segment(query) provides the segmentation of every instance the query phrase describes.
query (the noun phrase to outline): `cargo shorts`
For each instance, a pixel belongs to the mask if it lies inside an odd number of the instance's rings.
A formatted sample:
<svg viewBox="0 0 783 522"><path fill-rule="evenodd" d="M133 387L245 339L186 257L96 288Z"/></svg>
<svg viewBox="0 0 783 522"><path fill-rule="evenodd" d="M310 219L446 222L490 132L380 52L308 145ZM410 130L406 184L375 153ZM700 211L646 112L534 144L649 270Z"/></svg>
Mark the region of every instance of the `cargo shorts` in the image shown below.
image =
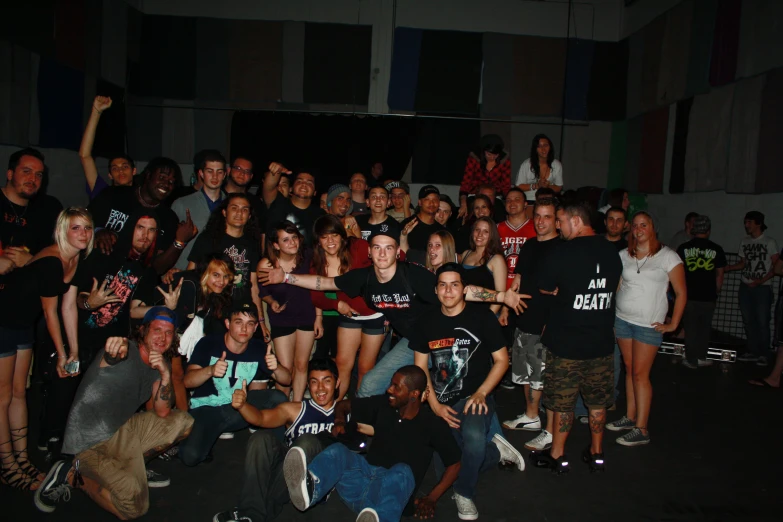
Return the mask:
<svg viewBox="0 0 783 522"><path fill-rule="evenodd" d="M584 360L576 360L561 358L548 351L546 357L546 365L544 376L546 383L543 394L543 402L548 409L561 413L573 412L580 392L588 409L606 409L614 403L614 363L613 354L597 358Z"/></svg>

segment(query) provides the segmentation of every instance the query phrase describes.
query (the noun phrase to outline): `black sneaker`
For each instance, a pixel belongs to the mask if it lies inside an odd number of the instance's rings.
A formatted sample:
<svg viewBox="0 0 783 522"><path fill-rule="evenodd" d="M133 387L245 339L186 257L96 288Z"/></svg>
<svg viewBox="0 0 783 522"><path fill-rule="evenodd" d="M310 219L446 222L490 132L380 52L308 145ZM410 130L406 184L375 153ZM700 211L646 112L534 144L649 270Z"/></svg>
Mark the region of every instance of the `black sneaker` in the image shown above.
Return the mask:
<svg viewBox="0 0 783 522"><path fill-rule="evenodd" d="M533 463L535 467L542 468L547 468L559 475L565 474L570 471L570 467L568 459L566 455L562 455L556 459L551 456L551 449L543 451L532 451L530 454L530 459Z"/></svg>
<svg viewBox="0 0 783 522"><path fill-rule="evenodd" d="M582 454L582 460L588 464L589 468L592 473L597 472L603 472L606 470L604 460L603 453L592 454L590 444L585 449Z"/></svg>
<svg viewBox="0 0 783 522"><path fill-rule="evenodd" d="M168 487L170 484L170 477L157 472L151 469L147 469L146 473L148 485L149 488L159 488Z"/></svg>
<svg viewBox="0 0 783 522"><path fill-rule="evenodd" d="M245 522L252 522L252 520L249 516L245 515L236 508L232 508L234 509L218 513L213 517L213 522L234 522L238 521Z"/></svg>
<svg viewBox="0 0 783 522"><path fill-rule="evenodd" d="M37 448L41 451L51 451L51 447L56 444L60 442L60 438L56 436L49 437L42 436L38 438L37 444Z"/></svg>
<svg viewBox="0 0 783 522"><path fill-rule="evenodd" d="M62 499L66 502L70 500L72 487L68 484L67 479L71 466L69 461L62 460L55 463L50 470L38 489L35 491L34 500L35 506L41 511L47 513L51 513L55 511L57 503Z"/></svg>
<svg viewBox="0 0 783 522"><path fill-rule="evenodd" d="M298 447L292 447L286 455L283 465L284 476L292 503L297 510L304 511L309 508L313 501L314 485L313 480L307 468L306 456L303 450Z"/></svg>
<svg viewBox="0 0 783 522"><path fill-rule="evenodd" d="M165 461L173 461L177 459L179 446L175 445L170 448L159 455L158 458Z"/></svg>
<svg viewBox="0 0 783 522"><path fill-rule="evenodd" d="M502 379L499 385L500 387L504 389L511 390L516 389L517 385L512 381L510 374L509 374Z"/></svg>

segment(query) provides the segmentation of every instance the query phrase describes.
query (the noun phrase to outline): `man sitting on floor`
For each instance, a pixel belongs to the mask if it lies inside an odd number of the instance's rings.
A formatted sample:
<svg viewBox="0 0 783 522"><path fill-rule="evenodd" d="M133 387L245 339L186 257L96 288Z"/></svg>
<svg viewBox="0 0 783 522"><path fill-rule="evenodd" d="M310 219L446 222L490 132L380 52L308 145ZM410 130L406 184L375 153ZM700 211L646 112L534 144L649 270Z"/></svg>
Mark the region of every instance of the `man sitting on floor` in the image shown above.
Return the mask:
<svg viewBox="0 0 783 522"><path fill-rule="evenodd" d="M260 410L247 402L246 383L233 394L232 405L250 425L273 429L287 426L284 445L271 430L262 430L255 433L249 439L246 453L244 478L238 506L234 509L216 514L212 522L242 521L247 522L262 522L272 520L278 516L284 504L290 500L283 476L283 462L287 447L300 447L309 462L334 440L326 436L333 428L335 400L339 386L338 370L335 362L328 358L318 358L310 361L308 369L308 383L311 399L303 402L284 402L271 409Z"/></svg>
<svg viewBox="0 0 783 522"><path fill-rule="evenodd" d="M415 352L415 364L426 372L430 363L429 378L431 391L428 401L433 412L444 420L452 429L453 436L462 450L461 470L454 486L454 495L460 520L474 520L479 517L474 502L479 473L496 466L500 462L513 463L519 470L524 470L523 456L501 435L496 434L487 442L491 419L496 411L492 393L509 367L509 358L501 327L489 307L468 308L465 299L464 268L458 263L445 263L438 269L436 291L441 307L430 311L421 317L410 341L410 346ZM435 499L422 499L418 505L427 502L434 514Z"/></svg>
<svg viewBox="0 0 783 522"><path fill-rule="evenodd" d="M238 431L249 426L246 420L231 407L233 391L242 388L243 380L249 383L248 401L259 409L272 408L285 401L285 395L279 391L265 389L270 376L283 385L290 385L291 375L288 369L279 365L269 346L252 336L258 327L258 308L251 302L236 302L225 324L228 331L224 334L204 337L196 344L185 374L185 386L193 391L191 398L191 414L195 420L191 437L180 446L178 454L181 461L188 466L195 466L206 459L212 447L222 433Z"/></svg>
<svg viewBox="0 0 783 522"><path fill-rule="evenodd" d="M172 410L174 398L169 361L177 349L178 341L175 331L176 315L166 307L153 307L147 313L131 341L121 337L109 337L104 349L99 352L83 379L70 412L64 438L63 454L76 455L73 460L61 460L54 464L35 495L35 505L40 511L52 513L60 499L69 500L72 487L80 488L101 507L123 520L141 518L149 509L147 473L145 463L189 435L194 419L186 412ZM153 411L135 413L149 398L151 394L155 398Z"/></svg>
<svg viewBox="0 0 783 522"><path fill-rule="evenodd" d="M359 513L357 522L397 522L403 514L413 515L415 506L417 517L426 518L429 514L418 510L421 505L429 506L430 502L411 501L413 493L418 489L430 463L433 450L437 452L447 467L440 481L427 496L434 503L454 482L459 474L461 452L446 423L420 404L428 382L426 373L414 364L400 368L394 375L386 395L340 401L336 407L333 436L344 432L347 414L351 415L351 421L371 426L374 430L374 437L366 458L351 451L341 443L333 444L324 450L309 463L305 453L300 447L292 447L285 458L283 469L292 504L302 512L319 501L334 488L352 511Z"/></svg>

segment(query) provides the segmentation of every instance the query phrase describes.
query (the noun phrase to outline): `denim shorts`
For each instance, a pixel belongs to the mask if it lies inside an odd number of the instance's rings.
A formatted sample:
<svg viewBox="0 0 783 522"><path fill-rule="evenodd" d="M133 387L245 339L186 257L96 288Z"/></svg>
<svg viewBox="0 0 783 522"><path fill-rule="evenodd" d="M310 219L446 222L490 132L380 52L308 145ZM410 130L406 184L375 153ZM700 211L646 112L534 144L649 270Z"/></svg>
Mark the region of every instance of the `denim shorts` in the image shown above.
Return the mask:
<svg viewBox="0 0 783 522"><path fill-rule="evenodd" d="M17 330L4 327L0 327L0 358L8 357L16 355L17 351L30 349L34 346L35 338L34 329L29 329Z"/></svg>
<svg viewBox="0 0 783 522"><path fill-rule="evenodd" d="M363 334L370 335L380 335L385 334L385 317L383 316L372 319L361 320L349 317L341 316L338 327L352 329L361 329Z"/></svg>
<svg viewBox="0 0 783 522"><path fill-rule="evenodd" d="M663 334L657 331L652 327L645 327L636 325L628 322L616 316L614 325L615 335L618 339L632 339L642 343L657 347L660 347L663 338Z"/></svg>

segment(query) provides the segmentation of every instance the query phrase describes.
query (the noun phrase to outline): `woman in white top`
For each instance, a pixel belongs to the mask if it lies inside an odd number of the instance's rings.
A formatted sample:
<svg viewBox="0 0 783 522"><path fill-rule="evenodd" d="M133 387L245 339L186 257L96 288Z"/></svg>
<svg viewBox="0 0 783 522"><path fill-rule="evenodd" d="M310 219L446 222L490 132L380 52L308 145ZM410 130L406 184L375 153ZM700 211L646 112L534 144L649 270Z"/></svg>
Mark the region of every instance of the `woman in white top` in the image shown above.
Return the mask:
<svg viewBox="0 0 783 522"><path fill-rule="evenodd" d="M648 420L652 397L652 386L650 380L650 371L664 334L676 330L681 320L687 299L684 269L679 254L659 242L652 218L647 212L639 211L633 217L628 249L620 252L623 272L616 298L616 311L615 332L626 370L627 413L622 419L608 424L606 428L612 431L632 430L617 439L618 444L633 446L649 443ZM670 324L665 323L668 306L667 293L670 282L676 296Z"/></svg>
<svg viewBox="0 0 783 522"><path fill-rule="evenodd" d="M555 157L554 147L550 139L545 134L539 134L534 137L531 146L530 157L523 162L518 172L515 185L524 191L528 206L526 210L528 218L532 218L532 210L535 199L536 189L547 187L559 194L563 187L563 179L562 164Z"/></svg>

